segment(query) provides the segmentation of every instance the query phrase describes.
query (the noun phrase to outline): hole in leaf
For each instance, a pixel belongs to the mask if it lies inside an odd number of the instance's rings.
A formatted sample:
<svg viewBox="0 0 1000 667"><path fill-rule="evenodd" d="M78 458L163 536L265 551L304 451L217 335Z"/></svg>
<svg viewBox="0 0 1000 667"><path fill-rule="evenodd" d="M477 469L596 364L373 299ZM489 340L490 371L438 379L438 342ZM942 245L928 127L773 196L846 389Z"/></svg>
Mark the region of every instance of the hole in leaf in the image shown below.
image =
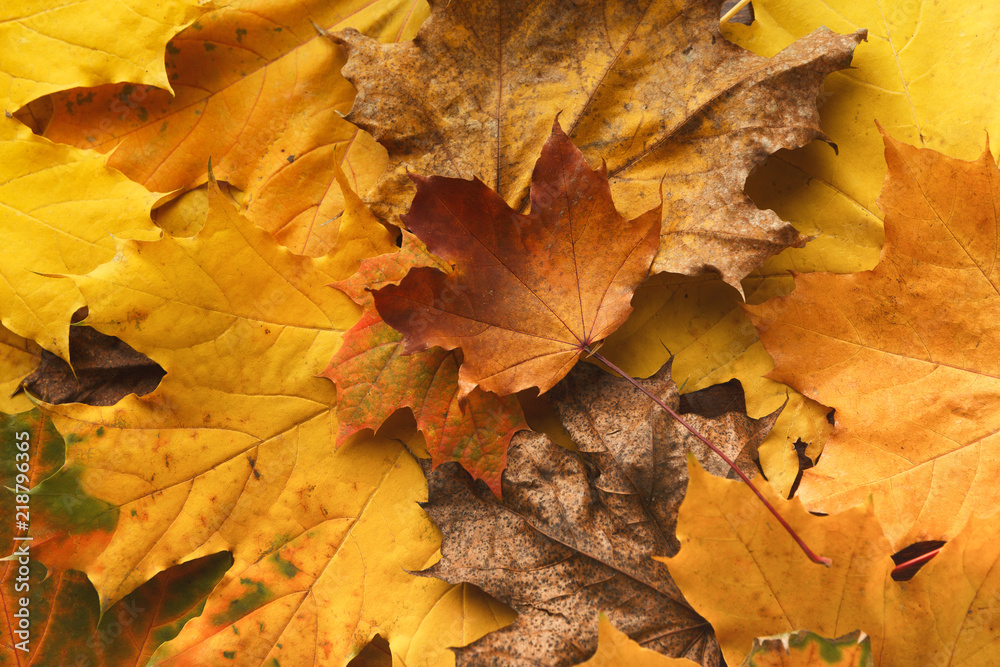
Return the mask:
<svg viewBox="0 0 1000 667"><path fill-rule="evenodd" d="M745 394L740 381L734 378L725 383L714 385L707 388L679 396L678 410L679 414L696 414L708 418L714 418L730 412L739 412L745 410Z"/></svg>
<svg viewBox="0 0 1000 667"><path fill-rule="evenodd" d="M746 25L751 25L755 19L753 5L751 2L738 11L729 21ZM740 0L725 0L721 8L720 17L725 15L729 10L737 4Z"/></svg>
<svg viewBox="0 0 1000 667"><path fill-rule="evenodd" d="M918 571L938 553L945 543L944 541L923 541L909 545L891 556L896 565L891 574L894 581L907 581L913 578Z"/></svg>
<svg viewBox="0 0 1000 667"><path fill-rule="evenodd" d="M797 491L803 475L804 471L816 465L805 453L809 443L806 443L800 439L795 442L794 447L798 460L798 471L789 492L788 499L791 499Z"/></svg>
<svg viewBox="0 0 1000 667"><path fill-rule="evenodd" d="M376 634L364 649L348 663L348 667L391 667L392 661L390 648L388 642L380 634Z"/></svg>
<svg viewBox="0 0 1000 667"><path fill-rule="evenodd" d="M73 368L63 360L50 352L42 350L40 363L34 372L25 378L19 387L52 404L78 402L93 406L111 406L132 392L141 397L154 391L166 373L163 368L116 337L106 335L78 323L86 317L86 309L82 309L74 315L69 335L70 358L73 364Z"/></svg>

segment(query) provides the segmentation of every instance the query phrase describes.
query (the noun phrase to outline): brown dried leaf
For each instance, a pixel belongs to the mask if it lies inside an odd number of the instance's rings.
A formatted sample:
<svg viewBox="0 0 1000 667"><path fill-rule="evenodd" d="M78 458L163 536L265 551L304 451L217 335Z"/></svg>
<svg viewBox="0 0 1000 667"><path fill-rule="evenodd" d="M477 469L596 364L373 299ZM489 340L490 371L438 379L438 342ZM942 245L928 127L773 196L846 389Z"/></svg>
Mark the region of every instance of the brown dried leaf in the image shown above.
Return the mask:
<svg viewBox="0 0 1000 667"><path fill-rule="evenodd" d="M359 91L348 119L369 132L389 150L389 168L369 197L379 215L393 222L414 195L406 170L462 178L478 176L505 200L521 210L526 207L532 164L557 113L591 163L606 157L615 200L624 216L632 218L657 205L662 178L666 212L655 270L694 274L713 268L738 289L740 279L777 251L804 240L772 212L758 210L741 191L750 169L776 150L804 145L821 135L815 101L825 75L849 65L853 49L866 32L843 36L821 29L768 60L728 42L719 32L720 0L648 0L641 2L530 0L478 2L431 2L433 12L413 42L382 45L351 29L338 33L350 55L343 72Z"/></svg>
<svg viewBox="0 0 1000 667"><path fill-rule="evenodd" d="M443 533L442 560L427 572L450 582L469 581L519 612L517 622L458 652L458 664L574 664L591 656L597 647L597 616L604 611L614 625L645 647L670 656L691 658L704 665L721 665L721 657L710 626L691 610L668 575L650 556L677 551L673 528L685 481L663 466L684 465L689 438L674 440L676 429L654 412L653 403L622 381L590 366L580 366L553 393L556 406L583 452L575 453L556 446L544 435L522 432L512 439L502 483L503 503L453 464L444 464L429 476L430 500L426 508ZM728 415L710 422L694 415L693 420L737 452L743 437L763 438L770 424L748 420L742 433L726 426L737 419ZM646 382L653 391L676 405L676 391L666 369Z"/></svg>
<svg viewBox="0 0 1000 667"><path fill-rule="evenodd" d="M648 501L647 508L672 546L671 556L679 547L674 534L678 510L687 488L687 452L692 451L706 470L717 476L732 479L739 478L725 462L663 410L623 380L605 373L596 367L584 364L580 366L552 391L552 401L563 423L581 452L591 453L598 461L601 473L598 483L606 493L634 494L636 489ZM753 461L753 455L772 427L781 410L758 421L747 416L740 391L740 405L719 406L713 401L722 391L715 389L716 395L698 406L705 415L694 412L685 413L685 420L718 446L752 478L758 471ZM638 382L673 408L678 409L678 389L670 377L670 364L654 375Z"/></svg>

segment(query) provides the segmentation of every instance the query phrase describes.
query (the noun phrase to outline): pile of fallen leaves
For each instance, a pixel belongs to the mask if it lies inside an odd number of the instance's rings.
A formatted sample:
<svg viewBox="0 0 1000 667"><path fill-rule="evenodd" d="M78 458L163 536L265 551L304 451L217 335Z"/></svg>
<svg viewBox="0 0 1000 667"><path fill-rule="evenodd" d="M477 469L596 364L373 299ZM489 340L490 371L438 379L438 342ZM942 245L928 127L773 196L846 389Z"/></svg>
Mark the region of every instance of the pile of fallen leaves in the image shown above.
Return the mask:
<svg viewBox="0 0 1000 667"><path fill-rule="evenodd" d="M720 0L430 2L421 0L44 2L7 2L0 25L0 389L0 416L2 664L21 665L654 665L992 665L1000 662L1000 332L1000 173L985 138L1000 136L1000 99L984 81L1000 72L995 42L1000 8L939 4L754 0L752 24L720 23ZM631 385L593 360L598 351L717 443L831 567L811 563L769 512L704 445Z"/></svg>

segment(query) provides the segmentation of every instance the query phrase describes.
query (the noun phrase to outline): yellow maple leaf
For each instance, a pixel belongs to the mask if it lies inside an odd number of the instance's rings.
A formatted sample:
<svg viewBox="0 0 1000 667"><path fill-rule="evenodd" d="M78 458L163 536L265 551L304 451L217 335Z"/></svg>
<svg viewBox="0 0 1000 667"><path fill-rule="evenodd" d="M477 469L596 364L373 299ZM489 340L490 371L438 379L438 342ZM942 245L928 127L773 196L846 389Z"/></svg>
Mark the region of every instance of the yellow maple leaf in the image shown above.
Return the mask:
<svg viewBox="0 0 1000 667"><path fill-rule="evenodd" d="M350 258L337 256L314 261L278 248L266 233L248 224L216 189L206 226L194 238L165 238L155 242L118 242L117 258L84 276L74 277L90 308L86 324L120 338L161 365L168 373L154 392L142 398L130 395L112 407L95 407L71 404L48 407L62 434L75 434L66 459L85 466L84 487L123 511L115 539L89 573L104 601L120 598L175 559L187 557L199 545L208 553L241 541L243 530L228 538L219 535L220 522L247 524L244 513L260 512L274 498L256 498L257 487L232 487L228 479L266 479L296 462L276 452L294 444L305 432L315 437L330 427L328 412L334 394L326 381L315 376L359 311L349 298L325 286L348 268ZM166 532L157 536L152 527L161 523Z"/></svg>
<svg viewBox="0 0 1000 667"><path fill-rule="evenodd" d="M678 556L663 560L693 607L712 623L728 664L739 664L751 649L755 637L806 629L824 636L840 636L859 629L870 636L874 665L995 665L1000 658L1000 634L996 631L1000 610L1000 513L987 520L974 520L909 582L891 580L892 550L870 505L858 506L828 517L809 515L798 500L784 501L767 488L761 489L798 533L810 544L834 561L829 568L812 563L799 552L797 545L745 485L713 477L694 462L689 463L690 487L679 514L678 533L682 546Z"/></svg>
<svg viewBox="0 0 1000 667"><path fill-rule="evenodd" d="M437 531L417 503L427 498L421 467L398 443L383 440L366 442L337 451L318 451L308 478L313 517L297 509L298 525L291 534L282 534L282 524L291 527L285 515L289 508L273 508L258 520L276 530L278 547L238 560L208 601L201 615L187 624L178 637L160 648L150 661L151 666L253 665L268 664L341 664L360 651L376 633L387 638L392 653L410 667L448 663L451 653L446 646L467 643L498 626L499 605L468 585L451 586L437 579L413 576L409 571L424 569L437 551Z"/></svg>
<svg viewBox="0 0 1000 667"><path fill-rule="evenodd" d="M37 2L14 0L4 3L0 11L0 44L4 54L0 83L0 99L8 116L21 106L43 95L75 87L127 81L147 84L171 90L163 61L164 48L171 37L213 6L202 0L124 0L120 2L49 0Z"/></svg>
<svg viewBox="0 0 1000 667"><path fill-rule="evenodd" d="M993 45L994 26L1000 19L1000 4L964 9L948 3L889 3L852 0L831 5L820 0L754 0L754 25L724 24L725 36L759 55L768 57L822 25L843 34L868 28L868 40L858 46L851 69L832 74L827 81L820 113L823 130L840 151L818 141L799 151L780 151L748 178L747 191L762 208L770 208L814 240L801 249L786 249L742 282L747 303L757 304L792 291L790 272L825 271L848 273L873 268L883 239L880 212L874 203L886 172L876 119L895 136L905 136L948 154L968 158L976 156L988 130L991 137L1000 137L1000 105L982 81L1000 75L1000 62ZM637 375L648 376L675 353L674 373L679 383L689 377L684 391L692 391L737 377L746 389L748 413L755 418L768 414L784 403L789 388L764 377L774 366L743 313L737 292L725 290L718 281L682 282L671 279L668 290L638 290L633 318L601 349L605 355ZM799 438L812 445L806 452L815 459L829 433L823 407L790 391L790 401L760 453L763 470L775 488L786 494L799 470L793 445ZM695 322L672 314L711 300L718 301Z"/></svg>
<svg viewBox="0 0 1000 667"><path fill-rule="evenodd" d="M0 320L8 330L68 359L68 330L71 314L80 306L81 296L73 282L44 274L83 274L115 256L115 238L153 240L161 235L148 216L156 196L107 166L107 157L59 144L33 135L27 127L10 118L0 118L0 160L4 173L0 189L0 236L3 248L0 252Z"/></svg>
<svg viewBox="0 0 1000 667"><path fill-rule="evenodd" d="M166 67L177 96L146 86L119 85L65 92L54 97L54 114L44 134L54 141L110 153L110 164L151 190L166 192L192 188L207 181L206 165L211 157L217 177L244 191L245 215L296 252L319 257L333 248L345 202L335 182L334 164L342 165L356 191L365 193L383 171L387 160L384 148L341 117L351 109L355 90L340 73L345 54L313 26L335 31L351 25L381 40L398 41L411 38L427 13L426 0L355 0L265 3L241 0L209 14L173 39L167 48Z"/></svg>
<svg viewBox="0 0 1000 667"><path fill-rule="evenodd" d="M209 218L196 236L147 242L119 241L116 259L74 280L87 300L89 326L118 336L159 363L168 372L157 389L144 397L131 395L109 408L75 404L43 406L67 438L66 464L56 477L76 476L80 488L109 507L90 523L118 522L107 546L88 562L78 563L97 587L103 609L171 564L225 550L233 552L234 567L207 603L204 615L156 655L157 664L213 664L231 652L244 665L265 654L296 665L296 657L319 650L333 663L351 658L378 632L408 664L437 664L449 655L444 644L471 641L499 624L496 606L481 595L467 595L440 581L408 574L433 562L440 535L416 503L427 496L419 466L396 442L361 442L335 450L334 385L318 375L361 310L346 295L327 286L355 271L362 256L394 248L389 232L370 216L349 214L341 226L341 250L319 260L294 255L241 216L216 187L211 187Z"/></svg>
<svg viewBox="0 0 1000 667"><path fill-rule="evenodd" d="M697 667L699 663L683 658L672 658L644 648L612 625L605 614L601 613L599 617L598 634L598 647L596 652L589 660L579 663L577 667L612 667L627 664L633 667Z"/></svg>

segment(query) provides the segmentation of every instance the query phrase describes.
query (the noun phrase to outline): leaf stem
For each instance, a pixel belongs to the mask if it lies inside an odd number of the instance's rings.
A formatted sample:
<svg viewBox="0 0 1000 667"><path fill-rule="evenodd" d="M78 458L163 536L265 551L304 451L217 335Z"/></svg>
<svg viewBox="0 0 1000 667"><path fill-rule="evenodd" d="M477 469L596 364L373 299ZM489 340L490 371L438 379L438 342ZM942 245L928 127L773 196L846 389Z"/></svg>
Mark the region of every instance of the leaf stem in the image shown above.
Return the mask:
<svg viewBox="0 0 1000 667"><path fill-rule="evenodd" d="M745 7L750 4L751 0L740 0L724 15L720 18L720 24L728 22L740 11Z"/></svg>
<svg viewBox="0 0 1000 667"><path fill-rule="evenodd" d="M687 422L680 415L628 374L597 352L585 347L588 354L602 363L640 390L667 412L679 423L705 444L728 464L751 489L765 506L775 517L796 542L811 561L830 567L832 563L831 559L817 555L805 543L797 533L763 495L743 472L721 450Z"/></svg>

